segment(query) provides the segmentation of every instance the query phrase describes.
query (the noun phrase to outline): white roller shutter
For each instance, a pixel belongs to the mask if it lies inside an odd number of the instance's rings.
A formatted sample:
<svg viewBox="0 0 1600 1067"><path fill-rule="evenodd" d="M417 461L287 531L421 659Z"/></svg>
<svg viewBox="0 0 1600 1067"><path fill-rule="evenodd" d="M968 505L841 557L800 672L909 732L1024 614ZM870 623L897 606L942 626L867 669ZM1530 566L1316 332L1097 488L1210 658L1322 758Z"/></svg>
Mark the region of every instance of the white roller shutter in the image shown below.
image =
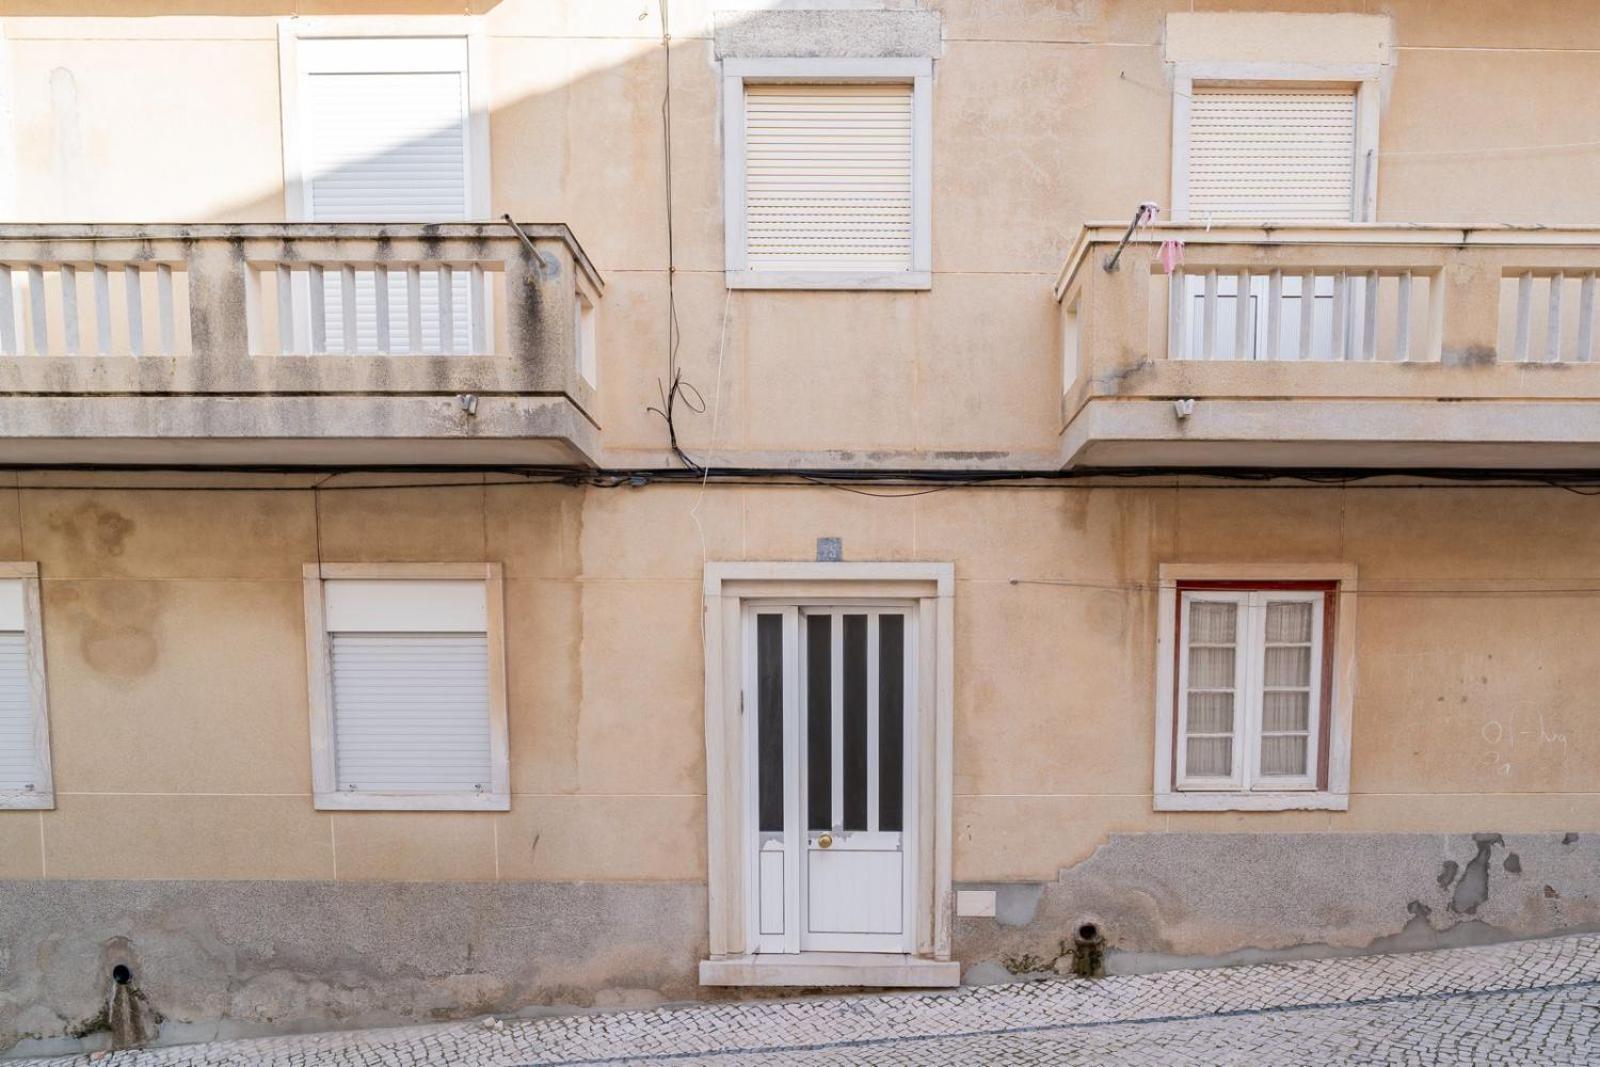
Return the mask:
<svg viewBox="0 0 1600 1067"><path fill-rule="evenodd" d="M488 791L491 787L491 761L487 641L484 634L438 633L333 633L331 639L337 787L341 790L420 792Z"/></svg>
<svg viewBox="0 0 1600 1067"><path fill-rule="evenodd" d="M309 215L312 221L448 221L465 219L469 213L467 59L466 41L461 38L417 39L316 39L301 41L303 135L307 162Z"/></svg>
<svg viewBox="0 0 1600 1067"><path fill-rule="evenodd" d="M39 773L36 757L34 716L27 669L28 645L26 634L18 630L0 631L0 791L20 791L37 786Z"/></svg>
<svg viewBox="0 0 1600 1067"><path fill-rule="evenodd" d="M306 165L306 202L310 222L400 222L463 221L471 216L468 48L464 38L374 38L370 39L310 39L300 42L303 69L301 113ZM390 333L394 344L409 352L441 352L435 279L423 278L421 344L407 337L406 282L403 272L390 274ZM377 338L373 273L364 270L357 275L357 351L376 352ZM468 280L464 271L452 277L454 352L469 350ZM342 350L342 320L336 312L326 319L329 351ZM340 279L332 273L324 279L326 308L340 308Z"/></svg>
<svg viewBox="0 0 1600 1067"><path fill-rule="evenodd" d="M336 787L341 791L438 793L488 791L493 787L485 586L477 581L419 581L341 580L325 582L325 609L329 643Z"/></svg>
<svg viewBox="0 0 1600 1067"><path fill-rule="evenodd" d="M1354 217L1355 189L1356 100L1354 90L1271 88L1195 88L1190 101L1187 194L1188 217L1192 221L1349 221Z"/></svg>
<svg viewBox="0 0 1600 1067"><path fill-rule="evenodd" d="M751 270L911 270L912 264L913 211L912 178L912 88L909 84L829 85L747 85L745 93L746 143L746 262Z"/></svg>

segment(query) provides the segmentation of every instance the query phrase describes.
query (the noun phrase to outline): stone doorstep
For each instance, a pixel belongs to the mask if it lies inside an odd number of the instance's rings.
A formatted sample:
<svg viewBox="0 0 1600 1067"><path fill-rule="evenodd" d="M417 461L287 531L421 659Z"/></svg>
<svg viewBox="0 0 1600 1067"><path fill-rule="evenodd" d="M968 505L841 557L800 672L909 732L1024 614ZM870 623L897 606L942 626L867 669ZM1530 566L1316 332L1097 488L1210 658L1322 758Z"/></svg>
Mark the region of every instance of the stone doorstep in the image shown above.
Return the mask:
<svg viewBox="0 0 1600 1067"><path fill-rule="evenodd" d="M960 985L960 962L928 959L905 954L835 952L803 952L798 954L751 954L700 961L699 980L702 986L829 987L867 988L953 988Z"/></svg>

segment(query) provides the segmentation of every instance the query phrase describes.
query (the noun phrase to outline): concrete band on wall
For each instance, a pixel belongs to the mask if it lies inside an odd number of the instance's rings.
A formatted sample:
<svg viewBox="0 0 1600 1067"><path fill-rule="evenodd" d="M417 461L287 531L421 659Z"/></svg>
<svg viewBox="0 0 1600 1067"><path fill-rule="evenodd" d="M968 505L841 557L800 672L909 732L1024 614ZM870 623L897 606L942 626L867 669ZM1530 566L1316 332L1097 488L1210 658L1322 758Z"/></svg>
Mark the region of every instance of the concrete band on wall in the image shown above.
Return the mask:
<svg viewBox="0 0 1600 1067"><path fill-rule="evenodd" d="M1108 943L1107 970L1114 973L1371 952L1415 951L1600 928L1600 834L1483 834L1343 833L1225 833L1113 834L1104 846L1048 883L961 883L960 888L996 891L995 917L957 919L954 951L966 964L964 982L994 981L1051 967L1082 923L1096 923Z"/></svg>
<svg viewBox="0 0 1600 1067"><path fill-rule="evenodd" d="M894 11L798 10L760 12L717 12L715 17L714 42L716 58L811 57L842 58L939 57L942 43L941 17L935 12Z"/></svg>
<svg viewBox="0 0 1600 1067"><path fill-rule="evenodd" d="M126 965L165 1042L231 1035L458 1018L537 1007L636 1006L698 997L694 968L706 951L704 888L690 883L341 883L286 881L12 881L0 885L0 1051L70 1050L75 1038L102 1039L111 969ZM1095 921L1108 939L1110 972L1373 951L1402 951L1600 928L1600 834L1171 834L1113 835L1106 845L1050 882L967 885L997 891L996 917L958 919L955 946L967 983L1004 980L1051 968L1081 922Z"/></svg>
<svg viewBox="0 0 1600 1067"><path fill-rule="evenodd" d="M705 956L707 900L703 886L683 883L346 883L291 881L65 881L0 881L0 1051L72 1051L75 1037L103 1042L114 967L127 966L146 1013L154 1015L161 1043L310 1029L436 1021L539 1007L630 1007L695 996L697 961Z"/></svg>

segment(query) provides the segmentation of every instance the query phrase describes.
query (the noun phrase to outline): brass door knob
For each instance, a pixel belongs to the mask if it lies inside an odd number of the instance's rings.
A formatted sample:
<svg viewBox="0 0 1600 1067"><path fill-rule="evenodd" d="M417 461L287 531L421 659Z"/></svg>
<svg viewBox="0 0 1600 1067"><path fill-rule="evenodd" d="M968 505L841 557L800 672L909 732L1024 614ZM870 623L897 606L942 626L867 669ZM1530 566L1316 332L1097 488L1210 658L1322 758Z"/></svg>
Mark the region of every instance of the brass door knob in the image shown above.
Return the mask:
<svg viewBox="0 0 1600 1067"><path fill-rule="evenodd" d="M827 849L833 844L833 839L832 834L824 833L817 839L817 843L820 848Z"/></svg>

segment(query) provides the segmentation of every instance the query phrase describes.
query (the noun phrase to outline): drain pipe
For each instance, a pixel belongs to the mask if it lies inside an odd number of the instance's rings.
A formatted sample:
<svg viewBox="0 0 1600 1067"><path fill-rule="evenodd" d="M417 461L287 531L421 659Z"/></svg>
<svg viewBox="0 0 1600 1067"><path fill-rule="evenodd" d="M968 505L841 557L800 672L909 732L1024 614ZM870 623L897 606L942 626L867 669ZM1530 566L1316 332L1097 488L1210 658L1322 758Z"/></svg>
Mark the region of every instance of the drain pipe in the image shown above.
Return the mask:
<svg viewBox="0 0 1600 1067"><path fill-rule="evenodd" d="M1072 973L1080 977L1091 978L1104 976L1104 936L1095 922L1084 922L1078 926L1074 937L1072 957Z"/></svg>
<svg viewBox="0 0 1600 1067"><path fill-rule="evenodd" d="M508 225L526 248L538 265L540 271L545 272L550 268L543 255L539 251L531 239L509 213L504 213L501 218Z"/></svg>

